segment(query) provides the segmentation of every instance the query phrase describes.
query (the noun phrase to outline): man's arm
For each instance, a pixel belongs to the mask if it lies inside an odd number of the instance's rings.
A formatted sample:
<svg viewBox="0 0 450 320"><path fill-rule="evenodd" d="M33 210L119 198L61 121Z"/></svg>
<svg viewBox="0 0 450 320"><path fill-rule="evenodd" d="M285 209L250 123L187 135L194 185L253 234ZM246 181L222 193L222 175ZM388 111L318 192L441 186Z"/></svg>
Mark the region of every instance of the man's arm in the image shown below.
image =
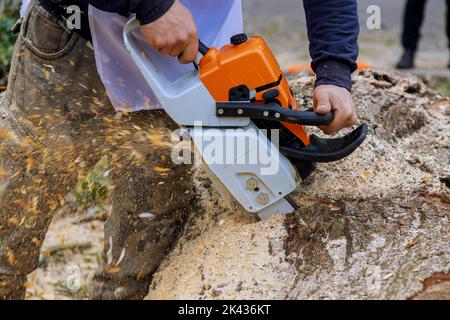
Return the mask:
<svg viewBox="0 0 450 320"><path fill-rule="evenodd" d="M64 0L68 3L82 5L91 5L101 10L111 12L119 13L125 15L135 13L142 26L142 31L151 46L163 54L179 58L180 62L185 63L190 63L194 61L198 53L198 33L193 16L186 7L181 4L178 0L131 0L127 1L119 0Z"/></svg>
<svg viewBox="0 0 450 320"><path fill-rule="evenodd" d="M352 99L350 94L351 88L351 73L357 69L356 61L359 52L357 41L359 30L359 25L357 9L357 0L303 0L305 9L308 29L308 36L310 43L310 52L312 59L312 67L317 76L316 87L314 94L314 102L316 111L323 114L333 111L336 119L329 125L321 128L327 133L335 133L341 129L352 125L356 122L357 116L353 109Z"/></svg>

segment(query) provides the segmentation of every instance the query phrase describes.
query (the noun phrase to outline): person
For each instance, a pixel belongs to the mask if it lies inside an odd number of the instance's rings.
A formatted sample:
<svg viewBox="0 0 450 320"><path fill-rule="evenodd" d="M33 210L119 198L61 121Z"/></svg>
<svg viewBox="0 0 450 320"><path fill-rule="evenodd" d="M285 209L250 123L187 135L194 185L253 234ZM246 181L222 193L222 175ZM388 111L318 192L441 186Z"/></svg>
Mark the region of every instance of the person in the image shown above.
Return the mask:
<svg viewBox="0 0 450 320"><path fill-rule="evenodd" d="M93 278L92 299L142 299L147 293L153 274L170 248L185 220L188 203L195 203L190 168L186 166L175 166L170 159L170 130L177 127L162 110L154 110L117 114L113 109L104 86L96 70L88 18L83 15L81 29L69 30L64 22L65 6L76 4L86 13L89 4L101 10L127 15L135 13L142 26L142 32L150 46L162 54L177 58L182 63L192 63L196 57L198 49L198 32L194 17L182 2L175 0L139 0L131 1L109 0L33 0L22 21L13 59L7 90L0 104L0 224L0 299L21 299L25 297L26 276L38 267L40 249L53 215L64 202L64 197L89 170L101 159L108 162L112 211L105 224L105 243L103 269ZM317 75L314 97L315 110L323 114L333 111L336 117L332 123L322 128L325 133L332 134L355 123L357 119L353 106L351 92L351 74L355 70L358 51L357 40L359 29L356 0L304 0L313 67Z"/></svg>
<svg viewBox="0 0 450 320"><path fill-rule="evenodd" d="M411 69L415 67L415 58L420 38L420 30L423 23L425 11L426 0L408 0L406 3L403 22L402 44L404 51L400 60L397 65L397 69ZM446 29L449 47L450 47L450 9L450 0L446 0L447 6L447 20ZM448 66L450 69L450 62Z"/></svg>

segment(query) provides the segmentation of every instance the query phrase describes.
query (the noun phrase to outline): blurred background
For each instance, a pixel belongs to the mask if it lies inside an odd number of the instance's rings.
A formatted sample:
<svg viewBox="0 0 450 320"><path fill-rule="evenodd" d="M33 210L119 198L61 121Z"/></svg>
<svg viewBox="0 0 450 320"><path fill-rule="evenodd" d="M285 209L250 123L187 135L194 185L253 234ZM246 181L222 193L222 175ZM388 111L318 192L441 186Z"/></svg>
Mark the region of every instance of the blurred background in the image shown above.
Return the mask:
<svg viewBox="0 0 450 320"><path fill-rule="evenodd" d="M305 19L301 0L243 0L245 16L246 32L263 35L271 46L283 67L299 64L308 64L310 59L308 52ZM358 0L361 27L360 46L361 51L360 60L367 63L375 68L392 69L398 61L402 52L400 41L404 8L406 0L393 1L389 0ZM428 78L439 79L438 84L446 89L446 80L450 75L446 67L449 62L447 40L445 32L445 17L446 9L445 0L428 0L426 8L426 16L422 30L422 36L416 62L418 68L413 72ZM21 0L0 0L0 80L0 87L5 85L4 77L8 68L14 37L8 30L14 25ZM378 5L381 10L381 30L368 30L366 23L369 16L366 9L371 5Z"/></svg>

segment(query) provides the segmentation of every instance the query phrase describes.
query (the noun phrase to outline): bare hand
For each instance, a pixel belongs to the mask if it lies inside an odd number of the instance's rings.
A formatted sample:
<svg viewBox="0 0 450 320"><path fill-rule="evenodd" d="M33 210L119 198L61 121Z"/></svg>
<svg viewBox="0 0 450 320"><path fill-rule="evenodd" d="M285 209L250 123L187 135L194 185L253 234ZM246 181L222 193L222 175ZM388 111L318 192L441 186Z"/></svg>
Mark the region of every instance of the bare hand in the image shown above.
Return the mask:
<svg viewBox="0 0 450 320"><path fill-rule="evenodd" d="M185 64L192 63L195 59L198 53L198 31L193 17L190 11L182 4L176 0L172 7L159 19L151 23L141 27L142 32L152 48L159 51L161 54L179 58L180 62Z"/></svg>
<svg viewBox="0 0 450 320"><path fill-rule="evenodd" d="M329 124L324 126L320 126L320 129L325 133L330 135L338 133L341 129L353 126L358 119L358 117L353 107L353 102L351 94L347 89L332 85L321 85L316 88L313 94L314 100L314 109L316 113L323 114L334 113L334 120Z"/></svg>

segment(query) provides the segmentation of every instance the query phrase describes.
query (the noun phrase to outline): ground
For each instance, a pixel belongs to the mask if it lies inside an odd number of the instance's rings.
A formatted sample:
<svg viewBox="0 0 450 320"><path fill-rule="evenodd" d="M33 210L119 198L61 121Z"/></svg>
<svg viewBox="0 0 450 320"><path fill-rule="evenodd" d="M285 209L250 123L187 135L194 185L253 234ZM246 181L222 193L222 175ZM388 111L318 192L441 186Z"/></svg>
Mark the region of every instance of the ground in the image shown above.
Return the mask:
<svg viewBox="0 0 450 320"><path fill-rule="evenodd" d="M99 220L82 221L85 214L75 214L71 213L56 216L47 235L40 261L40 268L30 276L27 288L27 299L81 299L89 297L89 286L91 278L101 262L101 254L103 246L103 222Z"/></svg>

